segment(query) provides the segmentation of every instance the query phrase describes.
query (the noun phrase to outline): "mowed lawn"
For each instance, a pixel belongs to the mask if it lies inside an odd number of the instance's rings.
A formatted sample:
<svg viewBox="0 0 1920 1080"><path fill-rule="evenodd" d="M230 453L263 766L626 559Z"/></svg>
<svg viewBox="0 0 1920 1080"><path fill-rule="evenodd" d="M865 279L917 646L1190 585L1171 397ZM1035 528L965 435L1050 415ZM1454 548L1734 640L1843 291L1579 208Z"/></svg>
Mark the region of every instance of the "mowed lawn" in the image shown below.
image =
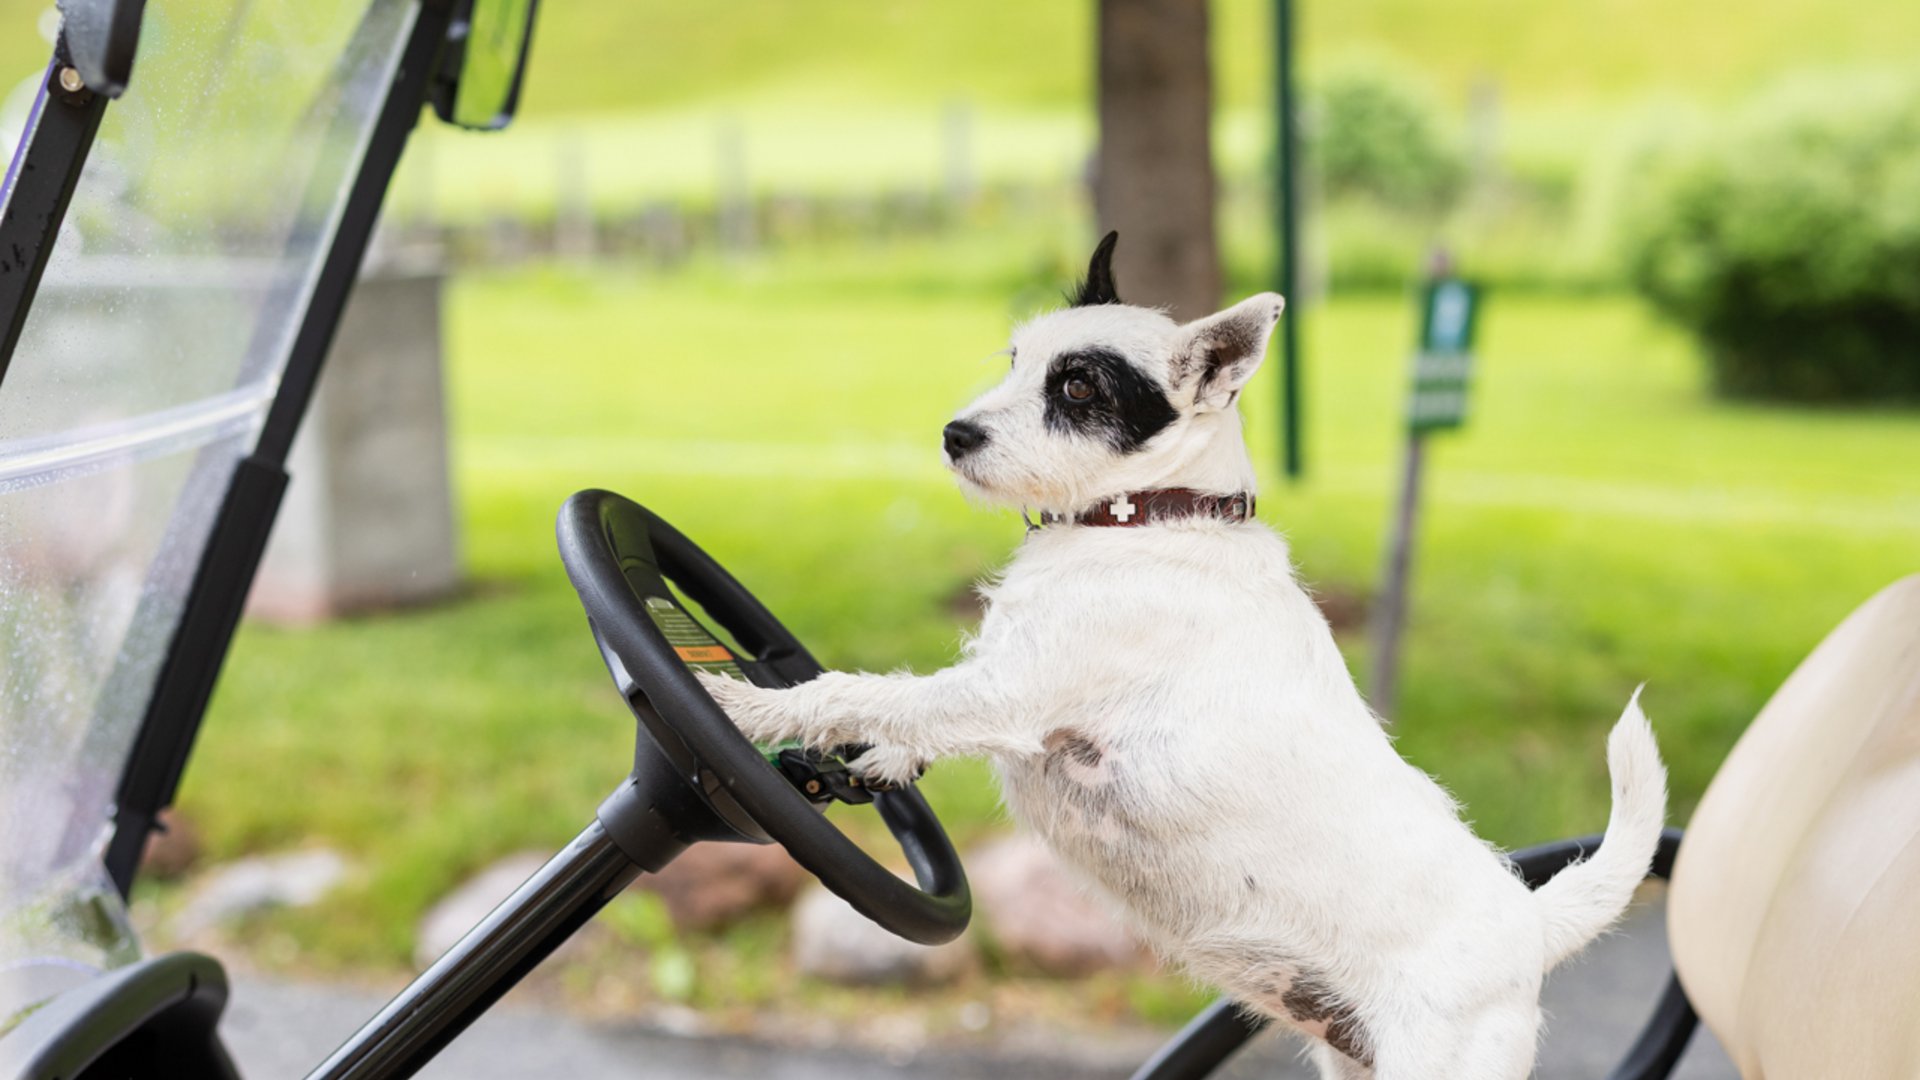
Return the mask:
<svg viewBox="0 0 1920 1080"><path fill-rule="evenodd" d="M234 647L180 802L217 856L327 842L359 860L352 882L315 911L271 915L248 931L270 961L390 971L407 964L416 916L438 896L491 857L565 841L626 769L633 726L610 686L554 551L552 515L571 491L599 485L637 497L704 542L834 667L929 670L950 661L970 617L964 593L1020 542L1019 518L968 506L937 463L938 429L956 406L995 377L1025 270L982 255L912 247L699 267L666 277L617 268L467 277L449 291L448 358L468 593L445 606L298 631L248 625ZM1470 426L1435 441L1396 737L1405 754L1456 792L1483 835L1509 846L1602 827L1607 811L1603 734L1638 683L1673 771L1674 819L1681 822L1743 725L1804 653L1873 590L1920 567L1920 414L1730 406L1706 398L1690 345L1625 298L1491 297ZM1289 536L1304 580L1347 603L1372 593L1394 479L1411 303L1389 296L1339 299L1306 309L1309 477L1295 486L1268 477L1259 516ZM984 766L948 762L925 784L963 846L1006 826ZM1271 465L1276 371L1262 372L1247 399L1255 452ZM1342 638L1363 682L1368 649L1357 631ZM841 813L872 836L872 818Z"/></svg>

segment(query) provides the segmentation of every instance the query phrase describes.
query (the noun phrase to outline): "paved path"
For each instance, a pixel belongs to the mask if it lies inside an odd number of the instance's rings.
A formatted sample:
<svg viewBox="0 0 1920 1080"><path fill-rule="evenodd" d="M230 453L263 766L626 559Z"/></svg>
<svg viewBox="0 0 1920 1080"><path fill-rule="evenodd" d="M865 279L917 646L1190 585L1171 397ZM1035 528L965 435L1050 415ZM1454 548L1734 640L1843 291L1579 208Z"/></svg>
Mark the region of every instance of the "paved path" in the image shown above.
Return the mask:
<svg viewBox="0 0 1920 1080"><path fill-rule="evenodd" d="M630 1026L600 1025L513 1004L511 997L446 1050L422 1075L437 1080L515 1080L564 1076L576 1080L662 1080L699 1077L769 1080L1102 1080L1125 1077L1152 1046L1144 1036L969 1052L929 1052L898 1061L863 1053L775 1047L755 1042L684 1038ZM1667 975L1663 918L1656 904L1637 910L1626 928L1553 977L1544 996L1550 1024L1537 1074L1543 1080L1600 1080L1651 1010ZM300 1077L383 1003L376 995L356 990L240 978L222 1030L248 1080ZM1268 1035L1230 1064L1221 1080L1307 1080L1312 1071L1297 1061L1290 1042ZM1735 1080L1736 1072L1705 1030L1700 1031L1676 1075L1687 1080Z"/></svg>

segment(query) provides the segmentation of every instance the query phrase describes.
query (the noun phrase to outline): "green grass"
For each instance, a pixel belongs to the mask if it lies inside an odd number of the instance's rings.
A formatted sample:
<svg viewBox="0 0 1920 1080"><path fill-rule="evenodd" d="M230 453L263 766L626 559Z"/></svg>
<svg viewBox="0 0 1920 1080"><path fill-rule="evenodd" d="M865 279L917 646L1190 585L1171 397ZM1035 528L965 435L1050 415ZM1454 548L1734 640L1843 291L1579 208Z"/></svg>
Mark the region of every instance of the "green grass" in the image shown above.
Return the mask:
<svg viewBox="0 0 1920 1080"><path fill-rule="evenodd" d="M469 595L448 606L297 631L248 625L236 645L181 796L215 856L323 841L353 853L361 870L349 886L315 911L270 916L249 933L264 954L306 966L389 969L405 963L417 914L465 874L502 853L564 841L626 768L632 726L605 675L553 550L552 513L572 490L603 485L641 498L711 548L834 667L933 669L951 659L964 624L954 599L1019 542L1018 518L968 508L937 466L934 435L954 406L999 373L998 349L1043 256L993 259L988 249L1020 250L1004 237L948 248L838 250L654 276L617 268L478 276L456 284L448 302L449 366ZM1690 346L1627 300L1494 297L1488 305L1472 425L1435 443L1397 736L1401 750L1459 794L1484 835L1509 846L1601 827L1607 814L1602 736L1639 681L1673 771L1675 819L1681 821L1744 723L1803 654L1852 607L1889 580L1920 568L1920 416L1732 407L1707 399ZM1410 306L1397 298L1343 299L1307 311L1310 478L1298 487L1269 482L1260 515L1290 535L1303 576L1322 591L1366 595L1375 579L1392 480ZM984 765L949 762L929 777L930 796L963 846L1005 826ZM1111 986L1115 1008L1175 1018L1192 995L1148 981ZM693 943L707 1002L731 993L729 939ZM1270 459L1274 374L1262 373L1249 403L1254 446ZM1358 669L1367 659L1358 639L1343 642ZM792 985L778 979L752 992L777 997Z"/></svg>

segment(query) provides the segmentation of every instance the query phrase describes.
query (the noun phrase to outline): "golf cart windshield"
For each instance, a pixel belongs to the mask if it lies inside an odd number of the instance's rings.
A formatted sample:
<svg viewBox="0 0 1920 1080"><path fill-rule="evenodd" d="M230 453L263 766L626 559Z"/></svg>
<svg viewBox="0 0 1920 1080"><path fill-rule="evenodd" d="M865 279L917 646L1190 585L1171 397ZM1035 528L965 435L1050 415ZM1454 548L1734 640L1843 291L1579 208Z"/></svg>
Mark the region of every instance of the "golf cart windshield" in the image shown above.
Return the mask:
<svg viewBox="0 0 1920 1080"><path fill-rule="evenodd" d="M131 86L106 112L9 367L0 365L0 727L0 995L12 973L39 967L109 967L134 955L120 897L102 866L117 794L215 521L240 461L254 452L420 5L407 0L150 0ZM72 107L48 97L42 71L0 72L0 150L23 168L11 144L37 110Z"/></svg>

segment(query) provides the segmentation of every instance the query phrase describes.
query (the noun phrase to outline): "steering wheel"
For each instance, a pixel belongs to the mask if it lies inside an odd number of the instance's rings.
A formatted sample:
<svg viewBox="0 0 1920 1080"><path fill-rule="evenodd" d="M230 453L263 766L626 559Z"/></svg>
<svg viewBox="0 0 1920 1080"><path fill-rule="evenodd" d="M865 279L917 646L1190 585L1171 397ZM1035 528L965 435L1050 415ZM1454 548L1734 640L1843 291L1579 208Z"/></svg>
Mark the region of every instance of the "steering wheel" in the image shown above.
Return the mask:
<svg viewBox="0 0 1920 1080"><path fill-rule="evenodd" d="M768 610L708 554L659 517L624 496L590 489L571 496L560 511L557 530L561 556L614 680L660 754L725 826L726 839L781 843L799 863L862 914L898 936L930 946L955 939L971 919L971 899L960 859L929 806L911 784L892 790L866 789L833 758L778 747L762 750L747 740L693 676L693 670L720 671L768 687L787 687L821 675L823 668ZM917 886L900 879L848 839L802 791L822 798L837 792L852 801L872 800L914 870ZM716 639L677 599L669 581L709 614L748 655L742 657Z"/></svg>

